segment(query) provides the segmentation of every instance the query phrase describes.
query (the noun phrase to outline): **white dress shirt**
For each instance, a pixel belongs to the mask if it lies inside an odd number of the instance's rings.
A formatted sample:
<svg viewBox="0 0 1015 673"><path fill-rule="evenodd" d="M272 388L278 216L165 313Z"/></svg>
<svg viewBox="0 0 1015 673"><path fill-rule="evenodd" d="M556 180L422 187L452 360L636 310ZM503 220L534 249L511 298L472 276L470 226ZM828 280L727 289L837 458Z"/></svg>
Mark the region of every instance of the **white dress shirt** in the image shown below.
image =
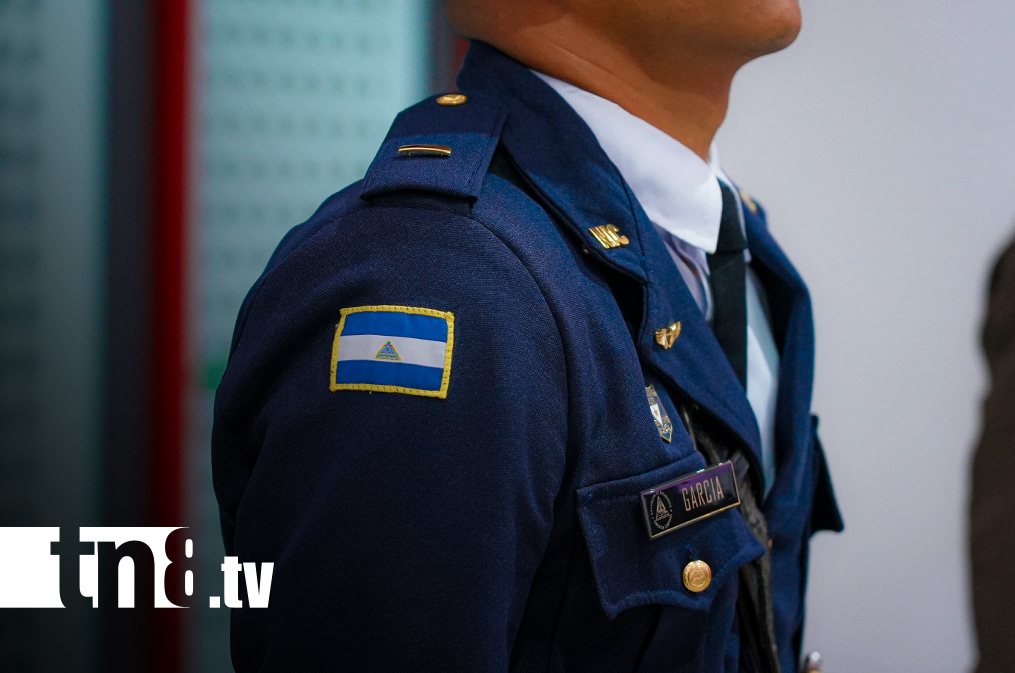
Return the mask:
<svg viewBox="0 0 1015 673"><path fill-rule="evenodd" d="M660 235L693 297L710 323L714 309L709 283L709 270L706 254L716 251L722 212L721 182L729 186L736 198L743 227L739 193L719 166L714 145L708 163L672 137L612 102L555 78L533 71L567 101L591 129L605 152L618 169ZM761 297L763 290L752 270L748 267L747 290L747 397L760 429L766 495L774 482L776 467L774 444L775 415L778 384L779 355Z"/></svg>

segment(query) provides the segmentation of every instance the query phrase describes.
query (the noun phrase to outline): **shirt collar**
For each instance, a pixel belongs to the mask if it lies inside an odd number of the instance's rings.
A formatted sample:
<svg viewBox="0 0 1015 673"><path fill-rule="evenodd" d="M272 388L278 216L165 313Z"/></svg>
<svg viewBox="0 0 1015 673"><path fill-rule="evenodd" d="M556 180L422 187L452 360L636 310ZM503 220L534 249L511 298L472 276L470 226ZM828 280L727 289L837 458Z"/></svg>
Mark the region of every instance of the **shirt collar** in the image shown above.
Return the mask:
<svg viewBox="0 0 1015 673"><path fill-rule="evenodd" d="M674 138L608 100L550 76L532 71L550 86L571 106L590 128L606 154L618 169L652 222L675 237L710 254L716 249L722 212L722 197L718 180L728 183L713 155L708 163Z"/></svg>

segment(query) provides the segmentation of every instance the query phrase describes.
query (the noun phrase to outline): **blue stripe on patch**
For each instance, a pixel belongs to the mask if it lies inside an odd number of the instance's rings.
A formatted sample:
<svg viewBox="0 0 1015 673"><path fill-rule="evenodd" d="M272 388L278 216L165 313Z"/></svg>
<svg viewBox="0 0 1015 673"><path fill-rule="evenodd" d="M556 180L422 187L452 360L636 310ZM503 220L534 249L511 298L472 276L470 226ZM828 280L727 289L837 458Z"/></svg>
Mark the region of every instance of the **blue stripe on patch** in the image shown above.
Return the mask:
<svg viewBox="0 0 1015 673"><path fill-rule="evenodd" d="M378 362L362 360L339 361L336 369L335 384L364 384L397 386L416 389L437 391L441 389L444 369L401 363ZM429 318L444 323L443 319Z"/></svg>
<svg viewBox="0 0 1015 673"><path fill-rule="evenodd" d="M372 334L393 337L408 337L436 341L447 341L447 322L444 318L393 311L365 311L347 314L341 336Z"/></svg>

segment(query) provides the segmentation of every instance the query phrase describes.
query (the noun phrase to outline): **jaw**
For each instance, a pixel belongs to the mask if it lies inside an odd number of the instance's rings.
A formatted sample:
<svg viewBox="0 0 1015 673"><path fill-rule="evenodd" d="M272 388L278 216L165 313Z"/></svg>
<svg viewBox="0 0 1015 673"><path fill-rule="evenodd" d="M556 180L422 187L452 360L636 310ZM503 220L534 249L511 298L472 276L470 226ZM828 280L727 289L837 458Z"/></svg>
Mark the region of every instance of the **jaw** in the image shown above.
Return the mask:
<svg viewBox="0 0 1015 673"><path fill-rule="evenodd" d="M576 12L577 18L593 30L624 46L638 60L650 59L666 68L665 61L670 60L670 67L698 67L704 70L737 70L751 60L782 50L792 44L801 29L801 14L798 0L572 0L576 5L594 7L596 12Z"/></svg>
<svg viewBox="0 0 1015 673"><path fill-rule="evenodd" d="M732 80L739 69L753 59L780 50L792 43L800 29L800 12L797 0L447 0L448 19L460 34L487 42L532 68L561 79L614 102L683 143L702 158L706 158L715 133L725 117Z"/></svg>
<svg viewBox="0 0 1015 673"><path fill-rule="evenodd" d="M686 66L693 60L744 64L752 59L785 49L796 39L801 27L799 0L444 0L449 21L458 34L498 45L512 45L526 40L524 35L581 40L582 33L593 42L612 42L615 49L627 52L637 60L665 61L667 57ZM580 44L571 44L574 51L581 51ZM571 36L554 35L561 30Z"/></svg>

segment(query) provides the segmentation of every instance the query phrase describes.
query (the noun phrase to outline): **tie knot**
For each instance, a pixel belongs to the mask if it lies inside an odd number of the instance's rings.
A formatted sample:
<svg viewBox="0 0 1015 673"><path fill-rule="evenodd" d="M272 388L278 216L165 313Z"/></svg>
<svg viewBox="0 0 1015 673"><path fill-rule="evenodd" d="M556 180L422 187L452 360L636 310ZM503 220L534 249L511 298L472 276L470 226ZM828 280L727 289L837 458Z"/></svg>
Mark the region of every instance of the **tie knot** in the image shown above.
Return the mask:
<svg viewBox="0 0 1015 673"><path fill-rule="evenodd" d="M740 221L736 199L732 191L720 181L723 205L716 254L741 252L747 248L747 244Z"/></svg>

